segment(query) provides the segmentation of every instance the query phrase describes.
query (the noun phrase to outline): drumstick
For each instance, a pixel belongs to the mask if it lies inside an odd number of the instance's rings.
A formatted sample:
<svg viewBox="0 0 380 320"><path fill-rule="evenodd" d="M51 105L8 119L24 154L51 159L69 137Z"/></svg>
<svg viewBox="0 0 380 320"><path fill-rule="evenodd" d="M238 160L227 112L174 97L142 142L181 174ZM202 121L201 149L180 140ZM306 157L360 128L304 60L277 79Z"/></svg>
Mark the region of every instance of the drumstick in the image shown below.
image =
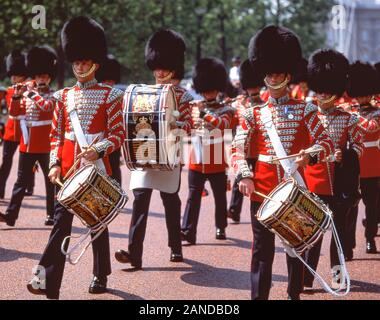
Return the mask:
<svg viewBox="0 0 380 320"><path fill-rule="evenodd" d="M277 161L284 160L297 157L302 155L300 154L302 153L298 153L296 154L290 155L283 157L278 158L276 157L273 158L273 161ZM323 150L321 149L315 149L313 150L305 150L305 153L303 154L309 154L313 153L320 152Z"/></svg>
<svg viewBox="0 0 380 320"><path fill-rule="evenodd" d="M78 157L84 152L81 152L77 157L77 159L76 160L63 179L66 180L66 179L73 171L82 159ZM98 140L99 139L101 134L95 137L95 138L87 148L88 149L92 147Z"/></svg>
<svg viewBox="0 0 380 320"><path fill-rule="evenodd" d="M55 184L59 185L62 189L63 186L63 183L59 180L57 179L55 182Z"/></svg>

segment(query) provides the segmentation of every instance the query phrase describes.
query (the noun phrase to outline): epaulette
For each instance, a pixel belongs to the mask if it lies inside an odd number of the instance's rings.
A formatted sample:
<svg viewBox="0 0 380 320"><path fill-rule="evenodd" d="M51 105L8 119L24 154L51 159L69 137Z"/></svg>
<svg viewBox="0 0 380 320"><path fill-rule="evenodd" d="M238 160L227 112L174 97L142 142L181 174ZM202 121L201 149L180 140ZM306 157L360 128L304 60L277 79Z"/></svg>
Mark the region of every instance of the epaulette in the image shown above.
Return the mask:
<svg viewBox="0 0 380 320"><path fill-rule="evenodd" d="M185 90L184 91L183 95L182 95L179 103L182 104L187 103L193 100L193 98L191 94Z"/></svg>
<svg viewBox="0 0 380 320"><path fill-rule="evenodd" d="M304 111L304 117L313 112L316 112L318 109L318 107L314 104L310 102L307 102Z"/></svg>
<svg viewBox="0 0 380 320"><path fill-rule="evenodd" d="M63 94L65 89L60 89L62 90L59 90L55 92L54 91L53 98L56 99L58 101L63 102Z"/></svg>
<svg viewBox="0 0 380 320"><path fill-rule="evenodd" d="M107 98L106 102L107 104L111 103L116 100L122 98L124 96L124 92L122 90L106 85L102 84L102 86L105 86L109 88L110 90L110 91Z"/></svg>
<svg viewBox="0 0 380 320"><path fill-rule="evenodd" d="M350 127L354 125L358 124L358 123L360 119L359 115L354 113L350 113L346 112L350 116L348 124L349 128Z"/></svg>

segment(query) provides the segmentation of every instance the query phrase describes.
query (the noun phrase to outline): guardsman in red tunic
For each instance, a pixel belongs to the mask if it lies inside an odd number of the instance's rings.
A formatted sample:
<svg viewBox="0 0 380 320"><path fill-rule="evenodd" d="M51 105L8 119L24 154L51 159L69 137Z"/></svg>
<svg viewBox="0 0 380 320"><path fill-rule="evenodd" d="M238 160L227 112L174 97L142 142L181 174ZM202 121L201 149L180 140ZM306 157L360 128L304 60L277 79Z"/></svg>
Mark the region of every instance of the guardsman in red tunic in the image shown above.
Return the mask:
<svg viewBox="0 0 380 320"><path fill-rule="evenodd" d="M17 180L13 188L11 200L6 211L5 215L0 215L0 220L6 223L10 226L14 226L19 214L20 209L25 193L26 189L33 177L33 168L37 160L38 161L44 174L46 187L46 201L47 217L44 225L53 225L53 215L54 189L48 178L49 164L49 135L51 126L54 107L53 95L49 87L50 82L55 78L57 70L57 57L55 51L46 45L41 47L34 47L28 52L26 65L33 80L20 84L15 85L15 89L10 102L10 115L20 119L21 136L20 147L20 154Z"/></svg>
<svg viewBox="0 0 380 320"><path fill-rule="evenodd" d="M181 179L181 167L179 166L170 171L156 171L152 169L137 170L131 172L130 187L133 191L134 197L132 217L130 225L128 251L120 249L115 254L115 259L121 263L130 263L134 269L142 269L143 247L151 197L153 190L158 190L164 205L166 225L168 230L168 245L171 249L170 256L170 262L183 262L181 235L181 201L178 193ZM191 134L192 124L190 102L193 98L186 90L178 86L178 82L183 76L185 59L186 45L182 35L170 29L160 29L149 38L145 50L145 59L147 67L152 71L155 78L156 84L174 84L175 95L179 113L178 118L172 129Z"/></svg>
<svg viewBox="0 0 380 320"><path fill-rule="evenodd" d="M329 206L333 213L334 223L343 249L345 248L346 238L345 230L347 222L347 215L358 194L358 180L359 172L357 164L357 183L352 186L353 192L348 191L351 186L350 179L355 178L354 163L358 163L358 159L363 153L362 131L359 127L359 117L349 113L335 106L336 101L342 96L347 87L349 63L346 57L340 53L333 50L319 50L310 57L308 69L309 86L316 94L318 106L318 117L334 143L334 154L324 162L305 167L305 179L309 190L317 195ZM334 239L331 239L330 252L330 263L333 274L331 286L335 289L340 289L339 276L340 269L336 267L340 265L339 257ZM318 263L323 238L306 253L306 262L316 271ZM309 271L305 270L304 286L306 290L311 289L313 285L314 277Z"/></svg>
<svg viewBox="0 0 380 320"><path fill-rule="evenodd" d="M7 91L5 87L0 86L0 145L4 144L3 143L3 137L5 129L5 123L4 118L8 112L7 110L6 103L6 95Z"/></svg>
<svg viewBox="0 0 380 320"><path fill-rule="evenodd" d="M264 76L264 80L270 92L270 98L266 104L248 109L241 127L236 136L232 145L231 162L238 176L240 191L251 199L251 215L254 238L251 271L251 293L252 299L268 299L271 286L272 268L275 250L275 236L257 220L256 213L263 200L255 191L268 195L286 177L292 176L303 184L301 168L307 164L320 162L333 152L333 146L318 117L316 105L299 100L295 100L289 97L287 86L296 67L302 56L300 43L297 36L291 31L285 28L274 26L268 26L258 32L251 40L249 47L249 56L251 63L259 68ZM301 261L287 255L288 275L288 299L299 299L303 288L303 265ZM285 171L280 164L272 162L277 153L268 132L273 126L264 127L264 122L268 122L268 115L273 121L275 132L271 131L272 136L277 135L287 155L298 153L301 154ZM253 151L253 155L258 158L254 172L250 170L246 160L249 146ZM312 156L305 153L305 148L317 148L321 151Z"/></svg>
<svg viewBox="0 0 380 320"><path fill-rule="evenodd" d="M240 82L245 93L244 95L238 96L236 101L231 105L236 109L235 118L236 125L237 127L242 125L244 118L245 111L253 106L262 104L263 102L260 97L260 91L264 84L262 75L253 68L249 60L247 59L242 64L240 68ZM227 215L230 218L236 223L240 223L240 215L241 213L244 195L239 190L238 180L235 179L232 190L231 200ZM247 163L253 169L256 161L248 152Z"/></svg>
<svg viewBox="0 0 380 320"><path fill-rule="evenodd" d="M315 98L312 95L312 91L309 89L307 81L307 67L308 63L307 59L303 58L302 59L296 68L296 72L292 80L292 84L295 86L291 89L291 96L293 99L306 101L307 102L314 102Z"/></svg>
<svg viewBox="0 0 380 320"><path fill-rule="evenodd" d="M113 87L120 82L121 74L121 68L120 64L117 60L113 55L108 55L106 60L103 65L96 73L96 78L99 82ZM122 186L121 175L120 162L121 152L121 148L119 148L109 155L109 160L111 167L112 173L111 177L117 181Z"/></svg>
<svg viewBox="0 0 380 320"><path fill-rule="evenodd" d="M372 254L377 252L375 240L378 228L377 223L378 210L379 206L380 180L380 166L378 164L380 160L380 149L379 145L380 135L380 110L371 104L372 97L379 92L379 80L376 70L373 66L358 61L351 65L349 75L349 87L347 92L351 98L355 98L359 105L358 112L360 120L360 126L364 131L364 150L363 155L360 160L360 186L362 198L365 208L366 221L365 226L366 252Z"/></svg>
<svg viewBox="0 0 380 320"><path fill-rule="evenodd" d="M13 157L20 143L21 131L19 121L20 120L10 114L4 128L3 142L3 149L2 164L0 168L0 199L3 199L5 195L5 186L10 173L13 161ZM28 74L25 63L25 55L18 50L14 50L6 57L6 66L7 76L10 77L12 84L23 83L27 78L27 74ZM14 87L9 87L6 91L5 102L8 109L8 115L9 113L9 107L14 91ZM34 175L30 185L27 186L26 195L31 195L34 184Z"/></svg>
<svg viewBox="0 0 380 320"><path fill-rule="evenodd" d="M192 244L196 244L196 237L202 194L205 182L209 180L214 195L215 211L216 239L222 240L226 239L226 235L225 230L227 226L227 181L226 170L228 166L225 158L224 141L224 130L231 129L233 124L235 111L233 107L217 102L217 96L221 93L225 92L228 76L223 62L215 58L203 58L197 64L193 76L194 89L204 97L205 101L198 102L194 105L193 110L194 127L198 129L192 137L192 149L190 153L189 173L188 177L189 193L182 223L182 239Z"/></svg>
<svg viewBox="0 0 380 320"><path fill-rule="evenodd" d="M376 100L376 105L380 107L380 89L379 87L378 91L374 97L375 102ZM380 62L379 62L374 65L374 66L377 71L378 77L380 80ZM379 216L379 224L380 222L380 214ZM380 88L380 85L379 86ZM379 211L380 213L380 210Z"/></svg>
<svg viewBox="0 0 380 320"><path fill-rule="evenodd" d="M50 135L50 167L49 178L54 183L64 177L79 155L84 160L74 169L79 169L82 164L92 162L101 170L110 175L111 171L107 156L120 147L125 138L122 116L122 92L107 85L98 83L95 77L95 72L106 58L107 52L106 40L103 28L95 21L86 17L77 17L66 22L61 33L61 39L62 47L68 61L72 63L73 72L78 81L73 87L62 89L54 94L56 101L52 128ZM38 273L27 285L28 290L33 294L44 295L51 299L58 299L63 275L66 257L60 249L64 238L70 235L74 215L59 203L55 202L55 223L46 248L39 262L39 266L44 269L44 279L39 278ZM108 229L105 229L98 238L92 242L94 263L93 278L89 288L89 293L104 293L107 289L107 277L111 272L109 240ZM99 140L90 148L79 144L85 139L89 143L100 136Z"/></svg>

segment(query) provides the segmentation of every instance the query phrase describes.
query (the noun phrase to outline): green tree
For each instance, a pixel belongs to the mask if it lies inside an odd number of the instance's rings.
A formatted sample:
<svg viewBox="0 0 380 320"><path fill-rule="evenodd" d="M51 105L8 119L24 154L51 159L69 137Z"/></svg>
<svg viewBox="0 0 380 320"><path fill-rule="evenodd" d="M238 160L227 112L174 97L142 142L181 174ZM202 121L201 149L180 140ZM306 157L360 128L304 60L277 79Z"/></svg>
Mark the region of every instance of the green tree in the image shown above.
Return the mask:
<svg viewBox="0 0 380 320"><path fill-rule="evenodd" d="M59 0L41 1L46 9L46 30L36 30L31 27L33 5L22 0L2 0L0 6L0 56L4 57L14 48L28 49L34 45L48 44L57 49L60 60L60 75L58 81L59 86L63 85L64 76L68 85L73 82L70 66L64 62L63 53L60 47L60 31L65 21L72 17L79 15L90 16L103 25L107 36L109 51L117 57L123 66L122 79L124 83L137 82L147 83L152 81L152 75L145 65L144 58L144 48L149 36L160 27L170 27L183 34L187 44L187 54L186 69L188 73L199 57L212 56L222 58L228 65L232 56L239 55L244 59L247 55L247 46L251 37L261 28L270 23L277 23L294 29L300 36L305 56L323 44L323 36L318 27L326 21L332 0L316 0L312 1L300 0L144 0L140 1L130 0L101 1L81 0Z"/></svg>

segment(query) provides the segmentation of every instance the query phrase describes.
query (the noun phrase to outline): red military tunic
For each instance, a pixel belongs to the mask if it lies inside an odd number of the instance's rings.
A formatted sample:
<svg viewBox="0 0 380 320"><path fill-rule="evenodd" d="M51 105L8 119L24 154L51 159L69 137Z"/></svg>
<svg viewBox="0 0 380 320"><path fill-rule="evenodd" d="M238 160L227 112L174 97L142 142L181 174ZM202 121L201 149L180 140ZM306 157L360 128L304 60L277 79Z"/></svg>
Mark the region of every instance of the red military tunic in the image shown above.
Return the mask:
<svg viewBox="0 0 380 320"><path fill-rule="evenodd" d="M270 97L267 104L260 106L253 107L246 112L244 121L233 142L232 147L231 163L235 171L243 178L253 178L256 191L260 192L267 195L283 180L284 172L280 164L276 164L265 162L259 158L259 154L265 157L276 155L266 130L261 120L261 110L264 106L268 105L272 113L273 122L276 128L285 151L288 155L297 153L302 149L307 149L313 145L323 148L323 151L318 154L318 162L333 153L333 145L322 125L317 114L317 108L315 105L298 100L291 99L288 94L283 97L278 99L274 99ZM254 156L258 158L255 168L254 174L251 173L246 160L248 147L252 148ZM252 194L251 199L253 201L261 202L264 200L256 194Z"/></svg>
<svg viewBox="0 0 380 320"><path fill-rule="evenodd" d="M310 94L312 93L309 89L308 92L306 94L301 90L301 86L299 85L295 85L295 86L291 92L291 96L293 99L306 101L307 102L315 102L316 98Z"/></svg>
<svg viewBox="0 0 380 320"><path fill-rule="evenodd" d="M263 102L260 98L260 96L258 99L254 99L246 95L242 95L236 98L238 99L231 105L236 109L235 115L234 126L232 127L238 129L243 123L245 119L244 116L247 110L253 106L262 104ZM253 153L251 149L252 148L249 148L247 156L249 159L253 158Z"/></svg>
<svg viewBox="0 0 380 320"><path fill-rule="evenodd" d="M364 131L364 150L363 155L360 160L360 172L361 178L380 177L380 113L380 109L379 109L370 105L368 106L360 106L358 113L360 117L360 126Z"/></svg>
<svg viewBox="0 0 380 320"><path fill-rule="evenodd" d="M21 137L21 131L19 121L16 117L9 115L8 119L5 126L5 130L3 139L7 141L19 142ZM7 90L6 97L6 103L8 110L9 111L11 99L15 90L11 87L10 86Z"/></svg>
<svg viewBox="0 0 380 320"><path fill-rule="evenodd" d="M20 152L29 153L49 153L50 149L49 136L51 126L54 107L54 101L52 92L48 91L41 94L34 90L29 91L25 91L21 98L17 99L14 97L11 98L10 107L10 115L19 119L20 119L20 129L23 125L26 131L21 133L20 147Z"/></svg>
<svg viewBox="0 0 380 320"><path fill-rule="evenodd" d="M265 102L267 102L270 96L269 90L267 89L263 91L262 92L260 96L261 100Z"/></svg>
<svg viewBox="0 0 380 320"><path fill-rule="evenodd" d="M103 159L106 170L110 176L111 170L107 156L119 148L124 141L125 137L125 131L123 127L122 108L122 102L123 92L104 84L98 83L95 79L86 83L82 83L78 82L75 86L58 91L54 95L57 101L54 112L53 123L50 138L51 151L50 152L50 167L57 165L61 167L61 175L65 176L68 170L72 167L77 156L81 152L79 145L76 140L68 110L67 95L70 90L74 92L75 105L82 129L87 138L94 137L102 133L104 137L93 146Z"/></svg>
<svg viewBox="0 0 380 320"><path fill-rule="evenodd" d="M359 121L358 116L349 113L334 107L325 111L318 109L318 116L325 129L328 133L334 145L334 149L346 150L347 142L351 143L352 147L357 153L360 158L363 151L363 145L362 141L363 137L363 131L358 127ZM318 163L311 166L307 166L305 170L305 178L307 186L310 191L320 195L333 195L334 175L334 161L333 157L330 157L329 161Z"/></svg>
<svg viewBox="0 0 380 320"><path fill-rule="evenodd" d="M178 110L180 114L178 118L177 122L179 125L180 129L184 130L187 134L190 134L193 126L192 119L191 108L190 103L193 99L193 98L190 93L187 92L184 88L177 86L173 86L174 91L178 108Z"/></svg>
<svg viewBox="0 0 380 320"><path fill-rule="evenodd" d="M207 174L224 172L228 166L225 157L224 134L224 130L232 128L235 112L234 108L217 104L214 106L210 106L205 109L206 114L203 118L204 122L204 127L209 134L201 138L201 150L195 145L193 139L192 149L190 153L190 160L189 169L192 170ZM193 119L198 117L195 113L199 112L198 108L193 108L192 112L193 114ZM196 149L198 149L202 159L198 159Z"/></svg>

